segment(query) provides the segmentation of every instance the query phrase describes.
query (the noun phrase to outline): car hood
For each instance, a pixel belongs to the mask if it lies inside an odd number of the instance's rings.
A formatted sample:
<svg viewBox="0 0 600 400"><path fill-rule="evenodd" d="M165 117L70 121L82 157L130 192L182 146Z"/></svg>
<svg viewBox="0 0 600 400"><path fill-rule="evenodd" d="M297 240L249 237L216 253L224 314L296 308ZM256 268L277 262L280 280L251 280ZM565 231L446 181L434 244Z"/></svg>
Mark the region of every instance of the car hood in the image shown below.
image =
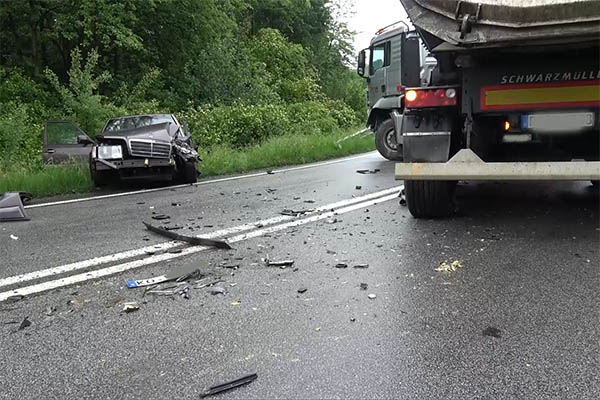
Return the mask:
<svg viewBox="0 0 600 400"><path fill-rule="evenodd" d="M169 122L130 129L111 132L104 132L98 136L99 140L107 138L123 138L128 140L135 139L153 140L155 141L170 142L174 139L169 133Z"/></svg>

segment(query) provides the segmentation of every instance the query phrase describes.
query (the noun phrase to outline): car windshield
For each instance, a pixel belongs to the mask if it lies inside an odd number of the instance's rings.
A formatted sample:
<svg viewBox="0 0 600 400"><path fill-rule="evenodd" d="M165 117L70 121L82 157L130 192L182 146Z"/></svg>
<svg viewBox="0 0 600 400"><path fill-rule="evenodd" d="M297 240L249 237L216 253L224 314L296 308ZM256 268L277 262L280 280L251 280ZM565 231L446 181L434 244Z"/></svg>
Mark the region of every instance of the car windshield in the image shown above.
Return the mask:
<svg viewBox="0 0 600 400"><path fill-rule="evenodd" d="M170 115L164 114L166 115L146 115L127 117L117 118L109 120L104 129L103 132L113 132L117 131L137 128L151 125L163 123L167 122L174 123L173 119Z"/></svg>

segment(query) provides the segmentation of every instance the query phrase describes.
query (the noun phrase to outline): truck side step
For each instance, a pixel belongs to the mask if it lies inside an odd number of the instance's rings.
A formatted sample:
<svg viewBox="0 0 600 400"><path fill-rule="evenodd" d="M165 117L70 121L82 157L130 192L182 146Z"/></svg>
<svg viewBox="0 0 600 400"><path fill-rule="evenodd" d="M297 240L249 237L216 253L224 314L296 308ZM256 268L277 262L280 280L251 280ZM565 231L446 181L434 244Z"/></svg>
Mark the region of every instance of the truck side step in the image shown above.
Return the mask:
<svg viewBox="0 0 600 400"><path fill-rule="evenodd" d="M567 181L588 180L600 180L600 161L539 162L485 162L470 149L462 149L446 163L397 163L395 169L395 180L536 180L563 180Z"/></svg>

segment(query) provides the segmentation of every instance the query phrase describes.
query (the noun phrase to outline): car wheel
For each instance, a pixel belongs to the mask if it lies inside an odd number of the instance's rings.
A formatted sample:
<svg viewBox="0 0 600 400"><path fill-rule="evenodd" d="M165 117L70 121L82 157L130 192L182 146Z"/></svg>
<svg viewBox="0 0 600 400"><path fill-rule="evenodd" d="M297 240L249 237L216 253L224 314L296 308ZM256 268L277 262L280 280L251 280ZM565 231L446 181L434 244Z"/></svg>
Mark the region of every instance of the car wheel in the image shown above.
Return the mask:
<svg viewBox="0 0 600 400"><path fill-rule="evenodd" d="M180 173L180 181L183 183L187 183L189 184L197 182L197 175L198 175L196 167L196 161L187 161L182 164L182 167Z"/></svg>
<svg viewBox="0 0 600 400"><path fill-rule="evenodd" d="M393 122L390 118L380 123L375 133L375 141L376 147L379 153L388 160L399 161L403 160L403 153L402 144L398 144Z"/></svg>

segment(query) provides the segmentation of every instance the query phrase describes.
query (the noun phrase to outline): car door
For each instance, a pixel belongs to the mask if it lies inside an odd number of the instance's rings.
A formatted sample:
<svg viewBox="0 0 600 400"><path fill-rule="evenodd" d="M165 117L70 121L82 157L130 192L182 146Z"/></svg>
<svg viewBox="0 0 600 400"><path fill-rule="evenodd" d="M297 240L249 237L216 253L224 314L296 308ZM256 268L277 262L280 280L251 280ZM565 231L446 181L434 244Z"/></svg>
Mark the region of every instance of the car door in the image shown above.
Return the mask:
<svg viewBox="0 0 600 400"><path fill-rule="evenodd" d="M71 121L45 121L43 137L43 158L46 163L63 163L71 160L87 162L94 141L74 123Z"/></svg>
<svg viewBox="0 0 600 400"><path fill-rule="evenodd" d="M389 42L381 42L383 43L376 44L372 46L371 51L369 77L369 101L371 107L381 98L387 96L387 88L386 84L387 78L387 70L390 62L389 51Z"/></svg>

